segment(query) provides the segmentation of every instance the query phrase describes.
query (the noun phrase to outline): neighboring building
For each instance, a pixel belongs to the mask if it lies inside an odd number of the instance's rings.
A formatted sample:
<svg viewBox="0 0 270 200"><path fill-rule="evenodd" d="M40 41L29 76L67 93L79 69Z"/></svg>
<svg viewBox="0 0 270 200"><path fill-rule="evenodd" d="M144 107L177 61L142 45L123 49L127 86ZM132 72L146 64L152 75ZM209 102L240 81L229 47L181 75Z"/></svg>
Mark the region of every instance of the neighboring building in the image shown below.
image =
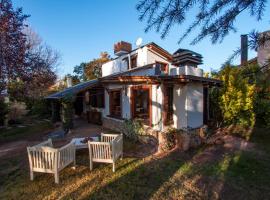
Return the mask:
<svg viewBox="0 0 270 200"><path fill-rule="evenodd" d="M257 61L259 65L259 66L264 67L265 65L269 65L270 55L270 31L266 31L262 33L259 36L265 38L262 40L266 40L262 46L261 44L257 50Z"/></svg>
<svg viewBox="0 0 270 200"><path fill-rule="evenodd" d="M173 55L154 43L150 43L132 50L131 44L124 42L119 42L114 47L114 51L117 57L102 65L102 77L98 79L79 84L57 93L49 96L48 99L59 99L66 95L71 93L77 96L75 104L75 113L79 115L85 114L90 122L99 123L108 128L119 130L124 119L132 119L137 118L142 119L145 124L153 128L154 130L163 131L166 126L171 126L178 129L195 128L199 128L208 122L208 86L218 86L221 82L217 80L203 77L203 70L197 67L202 63L202 55L185 49L179 49Z"/></svg>
<svg viewBox="0 0 270 200"><path fill-rule="evenodd" d="M259 41L257 42L262 43L258 45L257 52L257 56L253 58L248 60L248 35L241 35L241 64L238 66L245 66L245 64L258 64L262 71L269 70L270 68L270 63L269 65L270 57L270 31L264 31L266 32L259 33Z"/></svg>

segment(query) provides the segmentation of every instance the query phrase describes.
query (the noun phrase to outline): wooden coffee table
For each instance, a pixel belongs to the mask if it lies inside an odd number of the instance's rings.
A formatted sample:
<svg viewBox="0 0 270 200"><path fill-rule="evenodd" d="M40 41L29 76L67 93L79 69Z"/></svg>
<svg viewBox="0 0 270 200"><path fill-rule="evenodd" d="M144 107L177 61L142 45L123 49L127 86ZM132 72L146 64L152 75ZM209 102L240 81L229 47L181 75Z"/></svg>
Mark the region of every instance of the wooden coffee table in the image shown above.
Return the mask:
<svg viewBox="0 0 270 200"><path fill-rule="evenodd" d="M74 138L70 141L73 142L75 145L77 150L78 149L83 149L88 148L88 143L82 143L82 141L86 138L84 137L82 138ZM99 142L97 141L99 141L99 137L89 137L93 139L93 141Z"/></svg>

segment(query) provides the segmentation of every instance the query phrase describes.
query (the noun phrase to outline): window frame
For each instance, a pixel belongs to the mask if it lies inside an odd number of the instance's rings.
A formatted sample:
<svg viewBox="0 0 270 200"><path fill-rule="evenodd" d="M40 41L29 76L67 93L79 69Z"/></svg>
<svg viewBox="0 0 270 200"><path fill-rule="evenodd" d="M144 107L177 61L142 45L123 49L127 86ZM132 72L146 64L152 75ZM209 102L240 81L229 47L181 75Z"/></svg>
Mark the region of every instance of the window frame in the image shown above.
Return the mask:
<svg viewBox="0 0 270 200"><path fill-rule="evenodd" d="M108 90L109 100L109 116L115 118L122 119L122 89L110 89L112 90ZM117 93L115 92L119 93L120 97L119 95L119 102L120 100L119 104L120 108L119 115L116 115L114 111L113 113L113 110L112 105L113 107L112 100L113 97L112 96L113 93Z"/></svg>

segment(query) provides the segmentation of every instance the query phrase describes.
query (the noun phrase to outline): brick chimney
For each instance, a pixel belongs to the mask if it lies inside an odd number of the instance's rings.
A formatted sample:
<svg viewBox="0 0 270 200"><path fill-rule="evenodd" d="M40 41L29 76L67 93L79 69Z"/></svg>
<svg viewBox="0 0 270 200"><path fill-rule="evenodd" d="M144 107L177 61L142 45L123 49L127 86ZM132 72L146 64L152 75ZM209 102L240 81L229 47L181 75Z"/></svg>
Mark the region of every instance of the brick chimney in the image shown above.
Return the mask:
<svg viewBox="0 0 270 200"><path fill-rule="evenodd" d="M119 42L118 41L115 45L114 43L114 53L116 56L120 56L128 53L131 52L132 48L132 47L131 43L126 42L122 41Z"/></svg>
<svg viewBox="0 0 270 200"><path fill-rule="evenodd" d="M246 34L242 35L241 36L241 65L245 65L247 63L248 59L248 35Z"/></svg>

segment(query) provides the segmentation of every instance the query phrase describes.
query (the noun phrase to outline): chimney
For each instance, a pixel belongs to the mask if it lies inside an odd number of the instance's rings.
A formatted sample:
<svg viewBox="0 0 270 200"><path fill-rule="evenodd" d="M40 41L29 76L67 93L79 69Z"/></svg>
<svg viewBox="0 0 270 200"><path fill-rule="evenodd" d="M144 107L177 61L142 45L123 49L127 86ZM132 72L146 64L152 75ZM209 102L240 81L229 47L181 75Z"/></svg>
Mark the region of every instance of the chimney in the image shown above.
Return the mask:
<svg viewBox="0 0 270 200"><path fill-rule="evenodd" d="M128 53L131 52L132 48L132 45L131 44L127 42L122 41L120 42L116 42L118 43L114 44L114 53L116 56L120 56Z"/></svg>
<svg viewBox="0 0 270 200"><path fill-rule="evenodd" d="M248 35L246 34L242 35L241 36L241 65L245 65L247 63L248 59Z"/></svg>
<svg viewBox="0 0 270 200"><path fill-rule="evenodd" d="M67 76L66 83L67 81L67 85L68 89L70 87L72 87L72 77L71 76Z"/></svg>

